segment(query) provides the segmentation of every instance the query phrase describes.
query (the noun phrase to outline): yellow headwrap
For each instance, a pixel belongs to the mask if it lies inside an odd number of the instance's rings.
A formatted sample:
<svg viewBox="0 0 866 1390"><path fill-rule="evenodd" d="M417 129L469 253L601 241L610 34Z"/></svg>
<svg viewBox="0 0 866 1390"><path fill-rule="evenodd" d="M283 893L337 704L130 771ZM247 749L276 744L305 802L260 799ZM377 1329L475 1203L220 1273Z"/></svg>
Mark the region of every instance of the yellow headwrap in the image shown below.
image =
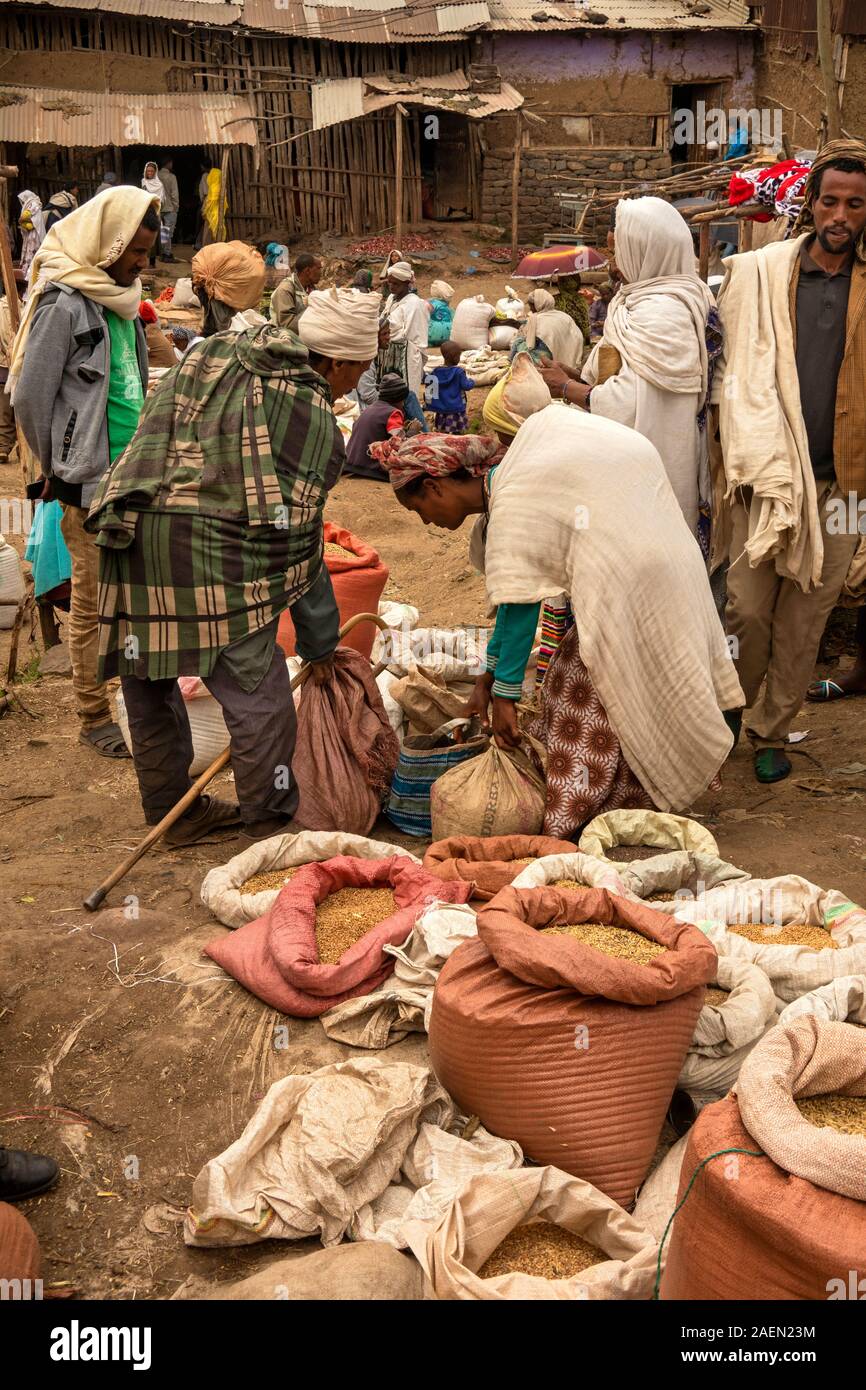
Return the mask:
<svg viewBox="0 0 866 1390"><path fill-rule="evenodd" d="M510 368L490 390L482 408L482 415L485 425L497 433L511 436L515 435L521 422L506 411L503 401L503 396L511 375Z"/></svg>

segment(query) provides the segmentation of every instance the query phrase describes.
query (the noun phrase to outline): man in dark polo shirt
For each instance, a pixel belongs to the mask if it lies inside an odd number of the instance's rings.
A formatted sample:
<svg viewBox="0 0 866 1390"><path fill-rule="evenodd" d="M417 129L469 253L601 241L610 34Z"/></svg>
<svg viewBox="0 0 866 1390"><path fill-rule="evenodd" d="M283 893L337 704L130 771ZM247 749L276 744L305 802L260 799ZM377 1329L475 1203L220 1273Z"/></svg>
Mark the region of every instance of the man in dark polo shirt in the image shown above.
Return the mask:
<svg viewBox="0 0 866 1390"><path fill-rule="evenodd" d="M822 554L820 582L807 588L778 570L775 557L751 565L746 548L754 521L751 489L741 487L732 501L727 625L746 702L746 731L753 746L757 780L774 783L792 772L784 747L811 678L823 630L842 589L860 539L858 503L866 494L866 144L845 139L823 147L805 189L801 225L808 229L800 239L789 286L789 306L803 423L814 480ZM731 712L727 719L737 737L740 712Z"/></svg>

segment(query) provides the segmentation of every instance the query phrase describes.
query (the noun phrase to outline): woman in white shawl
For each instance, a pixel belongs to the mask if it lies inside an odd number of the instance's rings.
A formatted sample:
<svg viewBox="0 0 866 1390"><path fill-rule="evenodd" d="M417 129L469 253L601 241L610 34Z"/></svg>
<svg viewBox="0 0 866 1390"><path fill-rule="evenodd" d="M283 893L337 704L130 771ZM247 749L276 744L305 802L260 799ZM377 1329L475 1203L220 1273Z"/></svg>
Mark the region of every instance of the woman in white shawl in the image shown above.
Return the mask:
<svg viewBox="0 0 866 1390"><path fill-rule="evenodd" d="M29 273L30 265L46 234L42 204L37 196L32 191L26 190L17 195L23 211L19 219L19 226L22 232L22 245L20 261L20 269L25 278Z"/></svg>
<svg viewBox="0 0 866 1390"><path fill-rule="evenodd" d="M527 305L530 311L522 334L514 340L511 350L512 361L519 352L529 352L536 364L546 355L566 369L579 369L582 359L584 344L584 337L571 315L557 309L554 297L547 289L539 288L532 291L527 298Z"/></svg>
<svg viewBox="0 0 866 1390"><path fill-rule="evenodd" d="M521 741L516 710L543 600L563 589L569 594L575 622L554 655L541 690L541 712L529 731L545 742L548 752L545 834L568 838L594 815L612 808L654 806L667 811L684 809L713 782L733 743L721 710L741 706L743 697L713 600L702 557L685 523L655 448L637 433L621 425L553 402L527 356L518 359L503 398L504 411L523 421L498 467L495 437L429 435L371 446L371 454L388 469L398 501L428 524L454 530L479 513L469 555L485 576L488 600L497 611L485 675L479 678L469 709L485 717L492 697L492 730L498 746L511 749Z"/></svg>
<svg viewBox="0 0 866 1390"><path fill-rule="evenodd" d="M141 184L142 189L158 200L160 214L167 197L165 188L158 176L158 167L155 161L148 161L145 166ZM155 266L157 254L161 249L160 243L161 235L155 243L150 258L150 265Z"/></svg>
<svg viewBox="0 0 866 1390"><path fill-rule="evenodd" d="M692 235L678 210L657 197L644 197L618 202L615 220L615 257L624 282L609 305L602 339L584 365L581 384L566 381L566 373L546 369L543 373L552 391L573 404L585 405L593 413L632 427L652 442L661 456L676 497L692 533L699 536L700 504L709 502L710 492L705 417L712 361L721 349L721 332L712 294L696 273Z"/></svg>

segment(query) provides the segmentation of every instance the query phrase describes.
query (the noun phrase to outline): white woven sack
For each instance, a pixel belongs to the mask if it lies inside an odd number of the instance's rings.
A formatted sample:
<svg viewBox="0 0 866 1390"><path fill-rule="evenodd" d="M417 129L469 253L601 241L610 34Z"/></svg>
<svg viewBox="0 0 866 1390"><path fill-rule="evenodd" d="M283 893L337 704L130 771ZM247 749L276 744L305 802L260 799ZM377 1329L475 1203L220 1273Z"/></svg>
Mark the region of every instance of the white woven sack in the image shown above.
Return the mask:
<svg viewBox="0 0 866 1390"><path fill-rule="evenodd" d="M779 1024L786 1024L807 1013L827 1021L845 1022L866 1026L866 975L839 977L823 987L802 996L786 1006L779 1016Z"/></svg>
<svg viewBox="0 0 866 1390"><path fill-rule="evenodd" d="M17 609L25 591L25 583L21 560L17 551L0 535L0 630L7 630L13 627Z"/></svg>
<svg viewBox="0 0 866 1390"><path fill-rule="evenodd" d="M489 324L495 313L494 307L485 301L482 294L463 300L457 305L453 316L450 337L463 350L479 349L487 346Z"/></svg>
<svg viewBox="0 0 866 1390"><path fill-rule="evenodd" d="M667 911L670 900L688 902L724 882L749 879L750 874L713 855L685 850L678 850L617 866L628 896L644 901L650 897L659 897L669 893L669 898L664 901L646 903L652 908Z"/></svg>
<svg viewBox="0 0 866 1390"><path fill-rule="evenodd" d="M250 894L240 893L240 886L256 874L297 867L343 855L367 859L379 859L396 856L407 857L418 865L420 860L399 846L344 832L302 831L297 833L278 835L257 843L231 858L228 862L209 871L201 885L201 900L224 925L236 928L261 916L268 911L278 895L279 888Z"/></svg>
<svg viewBox="0 0 866 1390"><path fill-rule="evenodd" d="M544 856L527 865L513 881L511 886L515 888L536 888L564 879L571 879L595 888L603 888L620 895L625 895L625 888L615 865L590 855L575 851L575 853Z"/></svg>
<svg viewBox="0 0 866 1390"><path fill-rule="evenodd" d="M651 1231L657 1242L661 1241L677 1204L677 1195L688 1136L684 1134L669 1150L641 1187L632 1215L640 1226Z"/></svg>
<svg viewBox="0 0 866 1390"><path fill-rule="evenodd" d="M743 1061L769 1028L776 1024L776 1000L772 985L762 970L750 963L723 956L718 959L717 975L713 983L730 992L727 1001L719 1005L705 1004L697 1020L694 1035L677 1084L699 1105L722 1098L736 1081Z"/></svg>
<svg viewBox="0 0 866 1390"><path fill-rule="evenodd" d="M623 846L651 845L665 851L685 850L718 856L718 844L707 829L690 818L645 809L641 810L617 810L601 814L590 821L582 833L577 847L583 852L603 858L606 849Z"/></svg>
<svg viewBox="0 0 866 1390"><path fill-rule="evenodd" d="M837 890L825 890L796 875L765 879L751 879L714 888L691 903L671 904L670 913L679 920L698 924L722 955L753 963L761 968L771 981L776 997L782 1006L839 978L866 973L866 912ZM831 934L838 947L819 950L798 946L772 945L772 928L794 923L821 927ZM726 931L727 924L769 923L766 945Z"/></svg>

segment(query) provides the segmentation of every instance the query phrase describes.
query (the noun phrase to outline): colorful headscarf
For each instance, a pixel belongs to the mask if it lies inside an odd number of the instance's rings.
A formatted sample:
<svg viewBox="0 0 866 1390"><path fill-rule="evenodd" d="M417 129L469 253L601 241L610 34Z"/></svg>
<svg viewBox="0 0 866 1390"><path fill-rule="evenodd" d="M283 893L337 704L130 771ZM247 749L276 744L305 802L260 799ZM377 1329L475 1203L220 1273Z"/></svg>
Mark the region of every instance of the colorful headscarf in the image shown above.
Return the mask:
<svg viewBox="0 0 866 1390"><path fill-rule="evenodd" d="M424 476L439 478L463 470L479 477L488 470L492 457L500 448L497 438L487 435L458 435L430 432L395 441L387 440L369 445L369 454L386 469L393 489L396 493L415 479Z"/></svg>
<svg viewBox="0 0 866 1390"><path fill-rule="evenodd" d="M833 164L842 160L853 160L860 164L866 173L866 143L855 139L840 139L827 142L815 157L803 190L803 205L793 231L793 235L814 230L813 201L816 176ZM866 227L857 239L855 250L857 258L861 261L866 261Z"/></svg>

